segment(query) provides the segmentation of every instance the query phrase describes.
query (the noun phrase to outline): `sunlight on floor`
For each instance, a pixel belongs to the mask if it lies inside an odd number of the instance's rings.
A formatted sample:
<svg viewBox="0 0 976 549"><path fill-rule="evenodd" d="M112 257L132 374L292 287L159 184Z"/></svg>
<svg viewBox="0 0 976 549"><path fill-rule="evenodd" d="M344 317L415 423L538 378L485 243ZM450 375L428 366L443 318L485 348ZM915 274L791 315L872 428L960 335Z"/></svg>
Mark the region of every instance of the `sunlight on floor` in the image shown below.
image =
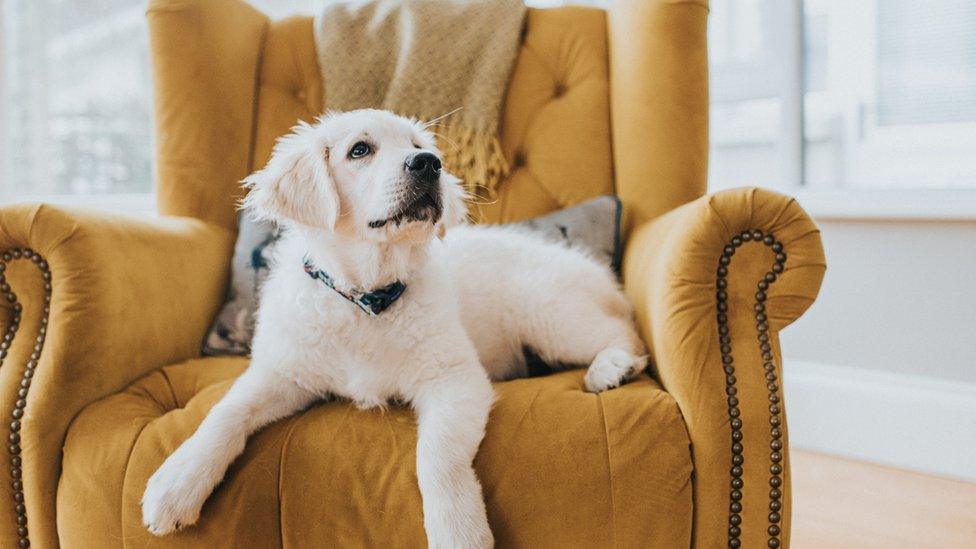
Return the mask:
<svg viewBox="0 0 976 549"><path fill-rule="evenodd" d="M793 501L792 546L797 549L820 549L919 548L923 547L960 548L976 547L976 484L928 476L829 456L794 450L791 454L792 464Z"/></svg>

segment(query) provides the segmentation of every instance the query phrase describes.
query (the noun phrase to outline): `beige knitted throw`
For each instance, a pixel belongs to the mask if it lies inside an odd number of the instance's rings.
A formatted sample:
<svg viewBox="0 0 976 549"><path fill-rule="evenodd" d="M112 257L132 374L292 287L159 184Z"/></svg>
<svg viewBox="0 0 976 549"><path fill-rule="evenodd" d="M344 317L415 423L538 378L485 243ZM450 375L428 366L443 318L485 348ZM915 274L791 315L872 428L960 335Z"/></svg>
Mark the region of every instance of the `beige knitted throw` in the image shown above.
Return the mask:
<svg viewBox="0 0 976 549"><path fill-rule="evenodd" d="M360 108L381 108L424 121L437 121L430 129L436 133L446 168L464 181L466 190L477 195L492 197L509 169L498 140L498 126L504 96L517 52L525 9L522 0L373 0L327 3L315 24L316 45L325 88L325 104L329 110L345 111Z"/></svg>

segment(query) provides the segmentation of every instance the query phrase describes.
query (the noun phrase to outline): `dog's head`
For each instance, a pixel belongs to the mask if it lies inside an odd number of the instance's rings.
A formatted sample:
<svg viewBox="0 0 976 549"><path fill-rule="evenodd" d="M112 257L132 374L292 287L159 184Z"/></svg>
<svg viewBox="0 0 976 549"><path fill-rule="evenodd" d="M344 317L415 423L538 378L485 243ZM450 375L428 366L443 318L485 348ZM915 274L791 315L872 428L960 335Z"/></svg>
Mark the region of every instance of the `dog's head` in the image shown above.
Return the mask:
<svg viewBox="0 0 976 549"><path fill-rule="evenodd" d="M277 142L272 157L265 168L247 177L243 182L250 191L242 204L255 218L302 225L346 236L383 242L425 239L452 224L460 223L467 215L460 181L443 169L433 135L421 123L379 110L357 110L326 115L311 125L303 123Z"/></svg>

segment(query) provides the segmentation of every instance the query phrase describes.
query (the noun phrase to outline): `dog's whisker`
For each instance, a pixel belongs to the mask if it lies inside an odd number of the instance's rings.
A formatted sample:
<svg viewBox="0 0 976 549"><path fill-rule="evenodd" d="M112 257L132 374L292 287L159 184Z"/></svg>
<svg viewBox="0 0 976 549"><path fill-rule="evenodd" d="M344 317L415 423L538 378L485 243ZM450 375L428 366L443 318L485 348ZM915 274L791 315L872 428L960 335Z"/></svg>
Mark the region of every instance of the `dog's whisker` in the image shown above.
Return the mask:
<svg viewBox="0 0 976 549"><path fill-rule="evenodd" d="M424 123L422 127L427 128L444 119L462 110L464 106L460 106L446 113L436 117Z"/></svg>
<svg viewBox="0 0 976 549"><path fill-rule="evenodd" d="M473 190L466 190L466 194L465 201L470 204L477 205L489 205L497 203L499 201L498 197L492 198L479 194Z"/></svg>
<svg viewBox="0 0 976 549"><path fill-rule="evenodd" d="M459 146L456 141L436 132L429 132L438 138L438 139L447 143L455 150L459 150Z"/></svg>

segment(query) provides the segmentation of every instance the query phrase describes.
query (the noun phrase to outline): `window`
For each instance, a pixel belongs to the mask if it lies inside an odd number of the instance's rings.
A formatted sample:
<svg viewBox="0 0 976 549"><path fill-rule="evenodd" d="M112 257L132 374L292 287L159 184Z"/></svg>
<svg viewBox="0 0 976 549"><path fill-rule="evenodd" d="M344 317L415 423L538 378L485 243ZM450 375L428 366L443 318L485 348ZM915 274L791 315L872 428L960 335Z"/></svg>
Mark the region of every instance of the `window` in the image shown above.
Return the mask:
<svg viewBox="0 0 976 549"><path fill-rule="evenodd" d="M0 203L21 199L51 200L128 209L152 210L152 157L151 92L145 0L0 0ZM251 0L252 4L275 18L296 14L314 14L323 0ZM529 0L530 5L549 6L565 3L559 0Z"/></svg>
<svg viewBox="0 0 976 549"><path fill-rule="evenodd" d="M0 180L0 201L26 195L149 193L151 185L151 139L147 34L144 22L145 3L140 0L105 0L80 2L67 0L0 0Z"/></svg>
<svg viewBox="0 0 976 549"><path fill-rule="evenodd" d="M817 190L976 190L976 4L967 0L868 0L855 2L831 0L713 0L709 32L712 96L710 189L756 184L793 190L801 186Z"/></svg>
<svg viewBox="0 0 976 549"><path fill-rule="evenodd" d="M860 3L837 0L712 0L709 33L712 96L710 188L715 189L744 185L758 185L789 190L976 189L976 4L967 0L866 0ZM26 196L41 198L73 196L144 197L150 194L152 171L151 88L144 0L0 0L0 202ZM253 4L275 17L316 12L319 0L254 0ZM605 1L528 0L529 5L545 7L569 3L606 5Z"/></svg>

